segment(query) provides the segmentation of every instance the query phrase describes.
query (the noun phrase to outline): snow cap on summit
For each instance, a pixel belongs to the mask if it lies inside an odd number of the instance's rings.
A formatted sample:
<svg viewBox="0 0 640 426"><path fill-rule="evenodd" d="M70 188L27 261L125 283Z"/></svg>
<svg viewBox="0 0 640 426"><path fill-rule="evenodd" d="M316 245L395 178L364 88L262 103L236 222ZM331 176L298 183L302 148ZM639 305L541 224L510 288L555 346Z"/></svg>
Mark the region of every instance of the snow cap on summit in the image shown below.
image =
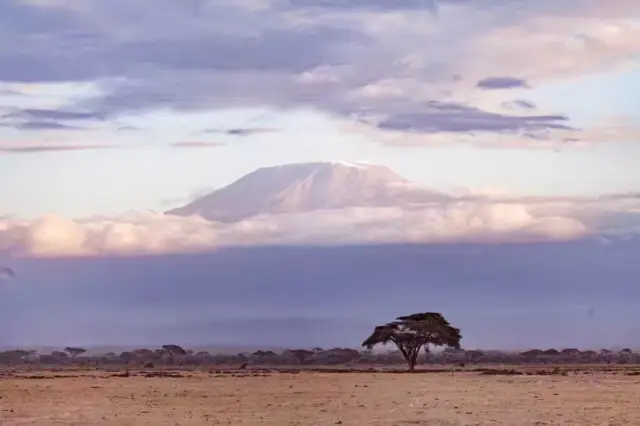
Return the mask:
<svg viewBox="0 0 640 426"><path fill-rule="evenodd" d="M260 168L225 187L218 190L182 207L168 211L170 215L186 216L199 215L209 220L231 222L253 216L355 207L375 207L396 205L406 196L402 191L410 182L385 166L358 162L334 161L326 162L295 163Z"/></svg>

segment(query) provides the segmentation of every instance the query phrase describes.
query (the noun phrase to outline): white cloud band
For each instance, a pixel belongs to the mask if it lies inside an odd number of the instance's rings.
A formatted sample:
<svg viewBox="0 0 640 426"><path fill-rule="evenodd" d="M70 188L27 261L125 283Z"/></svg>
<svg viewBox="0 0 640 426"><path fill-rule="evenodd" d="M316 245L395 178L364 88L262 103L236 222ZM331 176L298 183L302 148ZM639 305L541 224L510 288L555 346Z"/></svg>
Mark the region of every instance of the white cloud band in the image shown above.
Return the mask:
<svg viewBox="0 0 640 426"><path fill-rule="evenodd" d="M199 217L179 217L148 213L127 215L114 218L99 218L88 220L71 220L52 215L32 221L0 220L0 249L31 256L74 256L112 254L144 254L201 251L236 245L281 244L418 243L450 242L459 241L498 242L567 239L585 236L590 230L578 220L566 216L535 214L524 204L477 202L461 202L456 204L424 206L413 208L357 208L259 216L232 223L209 222Z"/></svg>

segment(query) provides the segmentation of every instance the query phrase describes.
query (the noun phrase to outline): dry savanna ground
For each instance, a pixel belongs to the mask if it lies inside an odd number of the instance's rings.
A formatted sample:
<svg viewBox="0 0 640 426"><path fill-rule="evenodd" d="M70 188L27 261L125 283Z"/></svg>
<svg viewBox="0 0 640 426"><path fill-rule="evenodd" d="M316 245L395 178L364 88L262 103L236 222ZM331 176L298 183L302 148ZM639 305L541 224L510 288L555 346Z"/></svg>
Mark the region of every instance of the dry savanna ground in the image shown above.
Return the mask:
<svg viewBox="0 0 640 426"><path fill-rule="evenodd" d="M403 374L384 372L278 371L132 371L128 374L111 371L0 370L0 425L107 425L111 426L164 425L314 425L510 425L640 425L640 374L628 368L608 371L592 368L561 367L552 374L535 374L550 371L548 367L544 370L530 370L528 374L507 374L515 371L504 371L500 374L488 374L478 371Z"/></svg>

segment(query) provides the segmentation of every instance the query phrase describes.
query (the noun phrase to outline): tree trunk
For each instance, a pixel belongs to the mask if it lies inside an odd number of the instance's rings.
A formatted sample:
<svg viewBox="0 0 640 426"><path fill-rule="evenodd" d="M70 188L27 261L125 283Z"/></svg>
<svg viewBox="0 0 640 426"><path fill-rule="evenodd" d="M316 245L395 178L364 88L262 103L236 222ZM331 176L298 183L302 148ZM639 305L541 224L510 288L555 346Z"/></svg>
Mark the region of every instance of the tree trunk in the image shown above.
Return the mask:
<svg viewBox="0 0 640 426"><path fill-rule="evenodd" d="M415 367L417 363L417 359L420 351L420 346L411 349L407 354L407 360L409 367L409 371L414 371Z"/></svg>
<svg viewBox="0 0 640 426"><path fill-rule="evenodd" d="M412 353L413 352L408 352L401 348L401 352L404 357L406 362L407 362L408 368L409 371L413 371L415 367L416 363L415 358Z"/></svg>
<svg viewBox="0 0 640 426"><path fill-rule="evenodd" d="M414 359L410 358L408 360L407 358L408 366L408 370L410 371L414 371L416 363Z"/></svg>

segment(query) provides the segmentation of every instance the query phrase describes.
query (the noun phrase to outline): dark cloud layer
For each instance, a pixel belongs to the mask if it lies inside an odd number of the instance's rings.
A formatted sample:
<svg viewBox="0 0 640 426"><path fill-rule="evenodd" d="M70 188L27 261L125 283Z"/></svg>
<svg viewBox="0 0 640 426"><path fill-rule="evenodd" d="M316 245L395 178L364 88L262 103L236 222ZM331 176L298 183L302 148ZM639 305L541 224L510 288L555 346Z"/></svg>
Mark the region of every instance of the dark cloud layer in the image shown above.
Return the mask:
<svg viewBox="0 0 640 426"><path fill-rule="evenodd" d="M639 337L638 311L632 302L640 297L640 267L635 258L640 240L626 240L607 246L590 241L557 244L330 247L224 249L214 254L54 260L14 259L10 263L20 279L0 289L0 341L45 344L121 344L183 342L206 344L233 341L240 344L281 345L357 345L373 325L404 313L426 310L440 310L463 329L466 347L504 347L559 346L600 347L618 344L629 345ZM73 299L73 310L60 309Z"/></svg>
<svg viewBox="0 0 640 426"><path fill-rule="evenodd" d="M573 129L562 122L567 122L568 118L560 115L520 116L513 116L483 111L477 108L451 103L431 102L420 111L398 114L383 121L377 125L383 129L406 131L445 132L468 132L477 131L500 132L514 132L518 131L531 132L548 129Z"/></svg>
<svg viewBox="0 0 640 426"><path fill-rule="evenodd" d="M96 112L78 112L62 110L42 109L28 109L28 108L10 112L5 114L0 117L0 126L9 127L24 130L79 130L84 128L75 124L76 121L101 120L107 119L104 115Z"/></svg>
<svg viewBox="0 0 640 426"><path fill-rule="evenodd" d="M531 110L536 108L536 104L532 102L527 100L518 99L513 101L503 102L502 106L507 109L518 109Z"/></svg>
<svg viewBox="0 0 640 426"><path fill-rule="evenodd" d="M9 124L11 123L2 123L1 125L5 127L12 127L17 129L26 130L77 130L82 128L74 126L52 121L28 121L28 122Z"/></svg>
<svg viewBox="0 0 640 426"><path fill-rule="evenodd" d="M116 146L104 145L46 145L34 146L6 147L0 146L0 154L4 153L13 154L24 154L46 152L82 151L87 150L110 149L118 148Z"/></svg>
<svg viewBox="0 0 640 426"><path fill-rule="evenodd" d="M76 120L104 120L106 117L102 114L94 112L79 112L62 110L42 109L23 109L21 110L4 115L5 118L24 118L36 120L65 120L69 121Z"/></svg>
<svg viewBox="0 0 640 426"><path fill-rule="evenodd" d="M247 136L256 134L267 133L277 132L277 129L263 128L232 128L234 129L229 129L224 132L229 135L242 136Z"/></svg>
<svg viewBox="0 0 640 426"><path fill-rule="evenodd" d="M492 90L508 89L521 88L531 88L525 80L513 77L489 77L479 81L476 86L483 89Z"/></svg>

